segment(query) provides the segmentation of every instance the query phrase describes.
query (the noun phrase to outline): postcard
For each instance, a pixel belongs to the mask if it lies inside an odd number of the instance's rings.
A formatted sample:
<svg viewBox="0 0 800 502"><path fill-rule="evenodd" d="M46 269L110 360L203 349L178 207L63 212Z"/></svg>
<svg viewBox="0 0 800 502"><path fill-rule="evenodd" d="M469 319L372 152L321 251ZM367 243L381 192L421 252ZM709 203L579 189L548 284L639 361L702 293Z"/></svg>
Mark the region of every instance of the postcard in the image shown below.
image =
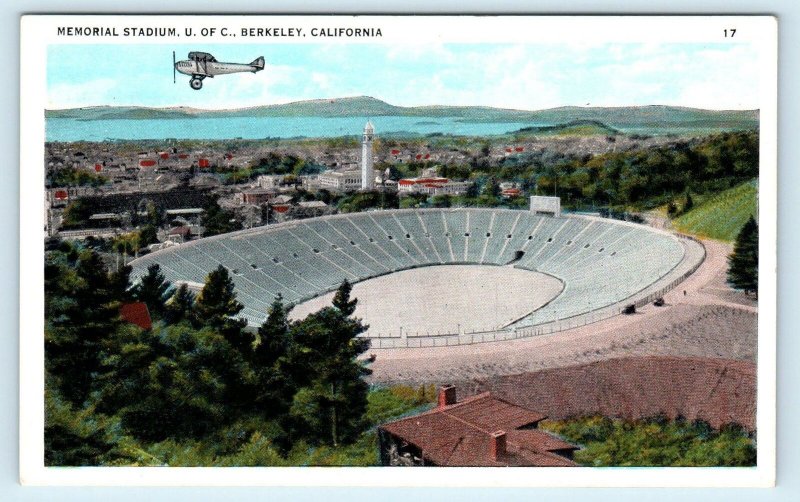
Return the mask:
<svg viewBox="0 0 800 502"><path fill-rule="evenodd" d="M97 16L35 15L21 19L21 483L36 485L497 486L773 486L775 473L776 357L776 141L777 21L770 16Z"/></svg>

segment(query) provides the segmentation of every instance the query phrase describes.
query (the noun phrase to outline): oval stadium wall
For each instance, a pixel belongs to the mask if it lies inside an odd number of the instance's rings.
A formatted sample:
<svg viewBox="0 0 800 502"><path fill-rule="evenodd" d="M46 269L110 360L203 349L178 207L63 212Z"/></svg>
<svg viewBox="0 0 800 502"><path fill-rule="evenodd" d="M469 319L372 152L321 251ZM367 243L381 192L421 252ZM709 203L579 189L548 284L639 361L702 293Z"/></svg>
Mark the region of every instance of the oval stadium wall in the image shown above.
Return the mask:
<svg viewBox="0 0 800 502"><path fill-rule="evenodd" d="M563 291L544 306L498 330L480 333L468 331L469 323L458 333L418 336L372 337L372 348L448 346L510 339L550 333L595 322L618 314L629 305L643 306L664 294L696 270L706 255L702 244L692 239L638 224L585 216L545 216L522 210L462 208L391 210L335 215L283 223L201 239L152 253L133 261L132 281L136 282L152 263L158 263L169 282L200 288L209 272L221 264L229 270L240 302L245 306L240 315L255 327L263 322L272 299L280 293L287 303L297 304L336 289L345 277L353 283L415 267L456 264L510 266L551 275L564 283Z"/></svg>

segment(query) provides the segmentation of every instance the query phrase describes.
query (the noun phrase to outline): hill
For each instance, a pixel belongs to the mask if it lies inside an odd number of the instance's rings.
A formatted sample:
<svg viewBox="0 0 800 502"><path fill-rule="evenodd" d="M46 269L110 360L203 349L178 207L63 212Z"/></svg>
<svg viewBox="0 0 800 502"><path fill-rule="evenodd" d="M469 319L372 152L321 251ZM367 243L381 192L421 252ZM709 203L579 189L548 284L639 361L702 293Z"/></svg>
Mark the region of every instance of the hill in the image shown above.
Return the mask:
<svg viewBox="0 0 800 502"><path fill-rule="evenodd" d="M704 201L688 212L674 220L673 224L677 229L691 234L730 242L734 241L738 233L744 224L751 215L756 216L758 192L757 182L753 180L742 184L720 193Z"/></svg>
<svg viewBox="0 0 800 502"><path fill-rule="evenodd" d="M512 134L529 133L540 135L571 135L580 136L603 135L612 135L619 134L621 131L596 120L574 120L566 123L549 126L533 126L521 128Z"/></svg>
<svg viewBox="0 0 800 502"><path fill-rule="evenodd" d="M405 107L393 105L368 96L351 97L313 100L229 110L203 110L186 107L157 108L100 106L46 111L46 118L65 118L83 120L142 119L183 119L195 117L295 117L299 116L320 117L368 117L391 116L450 117L465 122L528 122L535 126L549 126L579 122L596 122L615 129L668 129L672 128L713 129L758 129L759 110L707 110L669 106L593 107L563 107L533 111L474 106L423 106Z"/></svg>
<svg viewBox="0 0 800 502"><path fill-rule="evenodd" d="M751 362L709 358L645 356L620 358L573 366L491 378L476 383L473 392L490 391L509 401L541 412L554 420L593 415L630 419L639 419L663 414L672 419L681 416L689 420L702 419L717 427L730 422L735 422L752 431L755 427L755 404L756 382L755 365Z"/></svg>

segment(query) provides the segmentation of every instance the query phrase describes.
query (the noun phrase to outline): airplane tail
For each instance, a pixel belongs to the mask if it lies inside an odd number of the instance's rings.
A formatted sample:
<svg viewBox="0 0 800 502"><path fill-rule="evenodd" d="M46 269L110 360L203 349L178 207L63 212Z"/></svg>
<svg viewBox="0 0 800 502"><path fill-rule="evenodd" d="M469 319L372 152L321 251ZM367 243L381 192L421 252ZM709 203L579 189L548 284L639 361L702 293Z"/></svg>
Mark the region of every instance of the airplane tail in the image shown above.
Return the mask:
<svg viewBox="0 0 800 502"><path fill-rule="evenodd" d="M255 72L263 70L265 65L265 61L263 56L260 56L249 64L253 68Z"/></svg>

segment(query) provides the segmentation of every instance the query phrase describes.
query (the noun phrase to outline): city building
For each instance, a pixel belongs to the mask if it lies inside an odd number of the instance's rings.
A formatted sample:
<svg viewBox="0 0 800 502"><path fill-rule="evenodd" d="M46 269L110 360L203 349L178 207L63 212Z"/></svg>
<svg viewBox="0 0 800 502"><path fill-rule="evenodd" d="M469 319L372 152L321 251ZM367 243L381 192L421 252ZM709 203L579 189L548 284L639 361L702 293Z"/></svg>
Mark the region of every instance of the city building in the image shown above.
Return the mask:
<svg viewBox="0 0 800 502"><path fill-rule="evenodd" d="M378 434L381 464L389 466L497 466L568 467L577 465L572 459L576 446L538 429L539 422L546 418L543 414L513 404L498 398L487 392L457 401L455 386L444 386L439 390L437 407L432 410L385 424L378 428Z"/></svg>
<svg viewBox="0 0 800 502"><path fill-rule="evenodd" d="M449 180L448 178L434 177L422 177L418 178L405 178L398 181L398 192L419 193L431 195L459 195L465 193L471 184L470 182L460 182Z"/></svg>
<svg viewBox="0 0 800 502"><path fill-rule="evenodd" d="M346 191L357 190L363 186L362 179L362 171L357 171L351 170L349 171L327 171L320 174L317 178L316 182L319 187L337 191Z"/></svg>
<svg viewBox="0 0 800 502"><path fill-rule="evenodd" d="M273 189L257 188L255 189L247 190L240 192L240 202L243 204L256 204L256 205L268 202L277 192Z"/></svg>

